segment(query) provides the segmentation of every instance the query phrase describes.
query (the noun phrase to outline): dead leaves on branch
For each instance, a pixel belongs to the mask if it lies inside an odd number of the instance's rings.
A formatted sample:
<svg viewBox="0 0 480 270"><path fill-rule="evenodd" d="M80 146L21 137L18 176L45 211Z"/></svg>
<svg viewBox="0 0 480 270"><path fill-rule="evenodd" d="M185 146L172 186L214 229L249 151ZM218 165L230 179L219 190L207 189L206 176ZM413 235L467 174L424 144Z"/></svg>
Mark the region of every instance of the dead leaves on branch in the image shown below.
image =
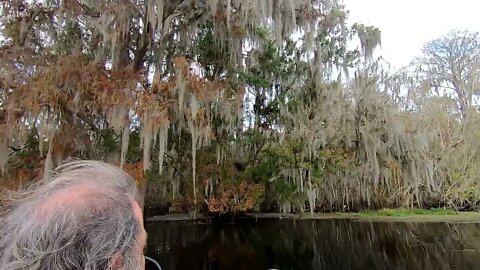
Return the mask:
<svg viewBox="0 0 480 270"><path fill-rule="evenodd" d="M91 62L85 62L81 59L77 57L65 57L55 63L50 65L46 68L32 67L32 69L37 71L32 77L22 77L22 84L12 88L11 93L5 102L13 108L17 109L19 108L29 110L32 119L42 113L47 112L53 114L60 114L65 110L69 110L75 112L83 111L87 114L92 114L115 104L123 104L128 105L133 103L134 95L133 97L131 91L135 86L135 82L139 80L139 76L125 71L117 72L109 71Z"/></svg>
<svg viewBox="0 0 480 270"><path fill-rule="evenodd" d="M242 181L236 184L225 184L224 186L219 188L220 191L218 195L210 196L207 201L208 208L211 213L216 213L220 214L231 213L245 212L253 209L258 202L260 197L264 194L264 186L260 184L248 184L247 181Z"/></svg>
<svg viewBox="0 0 480 270"><path fill-rule="evenodd" d="M13 112L28 110L32 118L46 111L55 114L61 114L63 110L67 110L89 114L93 117L107 110L114 105L121 105L131 109L140 116L147 112L160 112L165 116L165 111L176 98L177 79L174 75L168 80L154 83L150 89L143 88L145 80L141 75L130 70L112 71L99 66L92 62L86 62L78 57L71 56L63 58L43 69L37 66L38 72L30 77L23 76L20 81L24 83L11 87L12 90L5 101ZM221 82L211 82L197 75L190 73L186 59L182 57L176 57L174 62L181 75L186 82L187 91L196 96L200 100L214 100L225 88Z"/></svg>
<svg viewBox="0 0 480 270"><path fill-rule="evenodd" d="M100 131L112 125L109 113L115 112L115 108L126 108L125 117L131 120L123 122L126 126L132 124L134 119L147 120L158 126L166 126L182 117L189 119L193 114L190 110L178 111L179 95L178 77L173 75L163 81L154 83L150 86L142 75L129 69L121 70L110 70L80 56L64 56L46 66L30 63L30 75L17 68L11 69L15 64L15 59L10 59L13 65L2 65L15 80L4 77L6 73L0 74L3 82L9 80L8 88L4 88L5 104L2 118L4 126L12 130L9 136L17 134L15 130L20 128L32 131L34 127L47 127L55 130L55 136L41 133L40 143L47 145L49 140L53 140L52 151L55 159L72 156L81 152L88 155L98 145L94 143L96 137L90 133ZM176 75L181 77L186 95L194 95L199 102L195 120L198 126L208 126L211 119L207 117L207 107L216 106L225 106L225 103L232 103L231 108L241 103L231 102L231 96L225 94L225 82L220 81L212 82L190 71L190 64L184 57L176 57L174 63L177 70ZM139 172L134 171L135 178L142 184L144 179ZM183 102L186 108L191 108L190 97ZM216 109L224 114L225 110Z"/></svg>
<svg viewBox="0 0 480 270"><path fill-rule="evenodd" d="M141 161L134 163L125 163L123 167L124 171L131 175L139 187L146 185L146 179L143 168L143 163L144 162Z"/></svg>

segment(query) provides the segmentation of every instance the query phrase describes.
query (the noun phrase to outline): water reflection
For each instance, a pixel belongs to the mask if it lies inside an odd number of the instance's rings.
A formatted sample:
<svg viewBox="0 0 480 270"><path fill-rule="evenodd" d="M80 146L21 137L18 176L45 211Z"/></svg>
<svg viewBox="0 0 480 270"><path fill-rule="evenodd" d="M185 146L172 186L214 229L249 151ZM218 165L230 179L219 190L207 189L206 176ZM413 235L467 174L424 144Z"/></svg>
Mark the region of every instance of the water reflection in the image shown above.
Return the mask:
<svg viewBox="0 0 480 270"><path fill-rule="evenodd" d="M357 222L345 220L300 221L282 220L260 221L241 221L234 225L218 225L200 224L193 222L163 222L146 224L149 235L148 255L159 261L163 269L185 269L212 270L229 269L236 270L247 269L252 270L259 269L263 270L272 268L285 269L414 269L436 270L447 269L480 269L480 225L476 224L365 222Z"/></svg>

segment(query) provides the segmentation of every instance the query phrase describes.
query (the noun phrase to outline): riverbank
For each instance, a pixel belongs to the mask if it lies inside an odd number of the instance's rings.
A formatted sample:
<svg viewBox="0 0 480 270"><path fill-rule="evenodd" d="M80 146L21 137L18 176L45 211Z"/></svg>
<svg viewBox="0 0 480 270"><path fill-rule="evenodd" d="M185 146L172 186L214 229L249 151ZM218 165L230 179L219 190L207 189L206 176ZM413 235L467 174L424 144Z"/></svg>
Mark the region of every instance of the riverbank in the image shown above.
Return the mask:
<svg viewBox="0 0 480 270"><path fill-rule="evenodd" d="M253 214L247 215L252 218L259 219L273 219L271 218L286 219L313 220L347 219L359 221L398 222L440 222L463 223L480 223L480 212L431 211L429 210L419 211L390 210L381 210L377 211L368 211L356 213L314 213L312 216L309 212L302 215L287 215L274 213L264 214Z"/></svg>
<svg viewBox="0 0 480 270"><path fill-rule="evenodd" d="M453 210L445 209L384 209L380 210L369 210L356 213L352 212L348 213L314 213L312 216L310 213L296 214L268 213L249 213L237 217L236 219L254 219L258 220L267 219L271 219L312 220L348 219L358 221L396 222L436 222L459 223L480 223L480 212L469 211L467 212L457 212ZM197 220L211 220L213 217L200 217L193 219L189 214L171 214L173 215L156 216L150 217L146 219L147 222L168 221Z"/></svg>

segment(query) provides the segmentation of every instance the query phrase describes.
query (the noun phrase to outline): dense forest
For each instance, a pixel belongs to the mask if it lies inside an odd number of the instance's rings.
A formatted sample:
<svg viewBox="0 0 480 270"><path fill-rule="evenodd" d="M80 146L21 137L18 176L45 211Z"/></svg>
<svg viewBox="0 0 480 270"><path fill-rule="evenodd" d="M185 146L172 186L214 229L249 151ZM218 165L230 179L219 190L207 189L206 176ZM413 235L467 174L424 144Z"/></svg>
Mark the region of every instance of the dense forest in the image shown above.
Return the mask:
<svg viewBox="0 0 480 270"><path fill-rule="evenodd" d="M381 31L372 25L347 24L348 10L338 0L10 0L0 2L0 152L1 186L21 190L34 181L47 181L56 165L68 158L95 159L117 164L132 174L144 194L146 211L152 214L167 211L219 214L255 211L291 213L325 211L354 211L367 208L398 207L422 207L475 208L480 206L480 117L478 109L480 50L480 35L466 31L453 31L426 44L421 55L403 70L394 70L373 52L381 43Z"/></svg>

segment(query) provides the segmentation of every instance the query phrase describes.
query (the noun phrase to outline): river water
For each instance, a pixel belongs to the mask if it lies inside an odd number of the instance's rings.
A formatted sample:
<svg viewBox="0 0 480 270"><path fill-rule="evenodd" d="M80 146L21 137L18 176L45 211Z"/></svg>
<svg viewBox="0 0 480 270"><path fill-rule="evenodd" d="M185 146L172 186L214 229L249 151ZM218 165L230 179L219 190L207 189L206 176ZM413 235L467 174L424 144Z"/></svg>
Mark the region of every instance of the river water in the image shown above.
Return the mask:
<svg viewBox="0 0 480 270"><path fill-rule="evenodd" d="M233 270L300 269L304 270L313 269L406 269L410 270L421 269L426 270L459 269L463 270L480 269L480 224L466 223L411 223L356 221L348 220L265 220L258 221L250 220L240 221L230 224L218 225L192 221L168 221L145 224L149 235L147 255L159 261L164 270L182 269L203 270Z"/></svg>

